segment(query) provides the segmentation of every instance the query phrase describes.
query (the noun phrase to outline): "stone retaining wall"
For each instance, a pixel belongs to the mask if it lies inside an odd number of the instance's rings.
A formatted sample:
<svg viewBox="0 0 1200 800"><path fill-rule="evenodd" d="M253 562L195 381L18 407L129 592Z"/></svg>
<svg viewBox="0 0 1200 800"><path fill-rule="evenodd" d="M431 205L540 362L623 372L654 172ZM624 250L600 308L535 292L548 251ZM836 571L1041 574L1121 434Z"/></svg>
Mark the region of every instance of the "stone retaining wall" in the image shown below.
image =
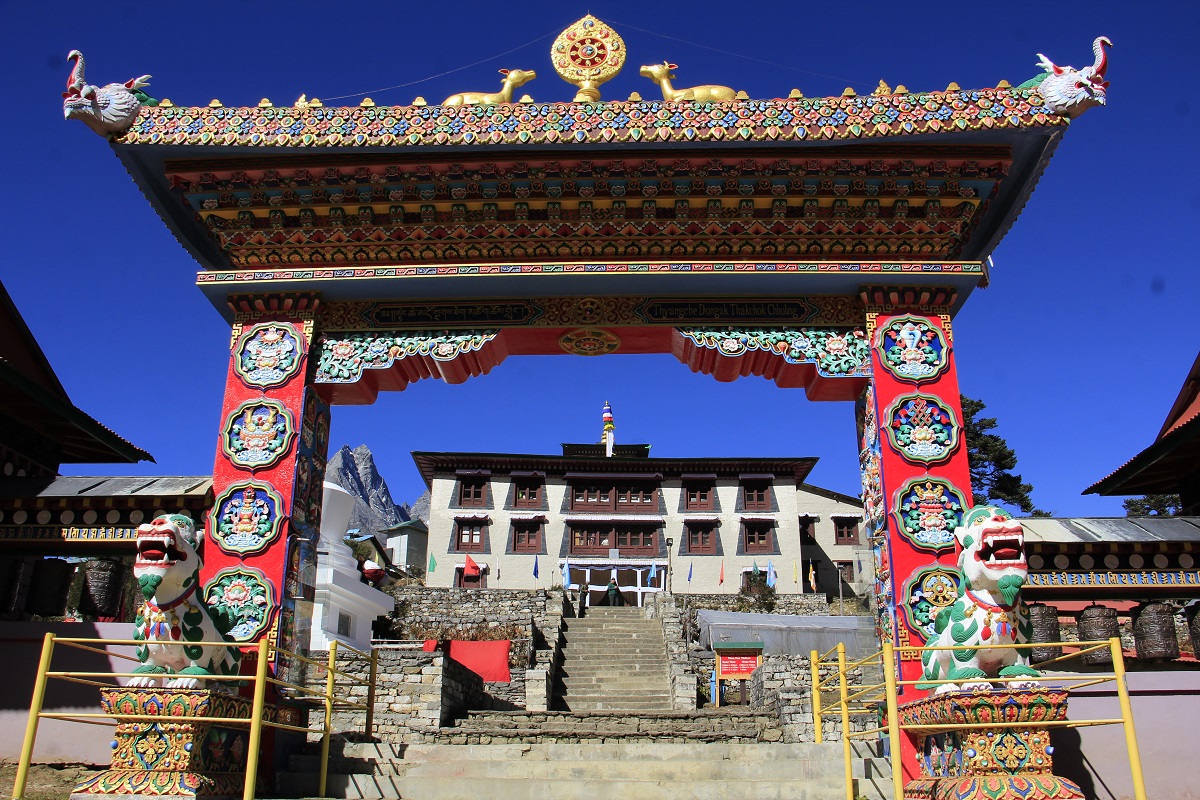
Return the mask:
<svg viewBox="0 0 1200 800"><path fill-rule="evenodd" d="M812 682L809 656L796 655L768 655L749 680L750 707L778 716L785 742L810 742L816 741L812 713ZM823 741L841 741L841 715L824 715L822 721ZM878 724L875 714L851 715L851 730L865 730ZM837 702L839 694L836 686L822 691L822 706L827 707ZM849 670L850 685L862 685L864 681L862 667ZM837 674L836 667L821 665L820 680L824 680ZM868 669L868 680L872 683L881 682Z"/></svg>
<svg viewBox="0 0 1200 800"><path fill-rule="evenodd" d="M388 615L391 625L390 639L442 639L533 638L537 647L544 647L541 634L556 630L558 620L562 617L563 594L561 590L532 590L466 589L406 586L389 589L397 602L395 611ZM497 635L486 635L491 630Z"/></svg>
<svg viewBox="0 0 1200 800"><path fill-rule="evenodd" d="M652 595L648 600L646 608L647 616L651 618L659 618L662 623L667 653L670 682L672 694L672 707L678 711L694 711L697 707L697 676L688 653L688 648L685 636L683 615L674 596L664 592Z"/></svg>

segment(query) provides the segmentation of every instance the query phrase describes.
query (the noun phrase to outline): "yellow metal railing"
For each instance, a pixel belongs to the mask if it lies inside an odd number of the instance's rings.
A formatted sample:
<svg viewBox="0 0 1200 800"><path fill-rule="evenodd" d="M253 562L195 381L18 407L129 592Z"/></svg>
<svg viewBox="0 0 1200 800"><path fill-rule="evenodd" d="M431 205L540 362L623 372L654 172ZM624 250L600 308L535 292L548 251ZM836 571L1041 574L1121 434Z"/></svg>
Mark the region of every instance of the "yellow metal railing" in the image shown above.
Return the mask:
<svg viewBox="0 0 1200 800"><path fill-rule="evenodd" d="M903 798L903 771L899 764L902 731L947 730L947 725L916 725L899 723L898 694L903 686L952 684L961 682L952 679L930 680L900 680L898 654L892 643L885 643L882 650L847 664L844 644L840 644L823 654L811 650L812 706L815 742L823 742L822 717L838 714L841 722L847 800L854 800L851 739L887 732L890 747L894 799ZM1065 646L1079 648L1072 652L1037 664L1038 668L1108 649L1113 665L1113 673L1053 673L1038 680L1067 692L1108 682L1115 682L1121 713L1121 718L1030 722L969 723L952 726L954 730L1009 727L1080 727L1121 724L1124 730L1135 800L1147 800L1127 683L1124 658L1119 637L1101 641L1032 643L1010 645L928 646L932 650L968 650ZM850 730L850 714L877 713L881 703L886 706L886 724L855 731ZM883 683L851 685L849 671L868 664L877 664L883 672ZM840 700L826 706L821 699L821 690L832 691L836 687ZM990 683L1003 684L1030 681L1029 677L987 678ZM836 672L823 680L819 677L822 666L836 668Z"/></svg>
<svg viewBox="0 0 1200 800"><path fill-rule="evenodd" d="M202 717L203 723L234 727L249 727L243 800L253 800L258 773L262 730L267 727L306 733L321 733L322 741L318 796L326 796L329 748L335 710L365 711L364 734L369 737L372 732L378 658L377 651L363 652L346 645L340 645L355 657L369 661L368 679L363 681L345 670L345 654L340 665L338 660L339 644L332 641L326 661L318 661L274 646L264 639L252 646L258 657L255 675L203 676L202 681L251 683L253 690L249 717ZM106 646L144 646L145 640L68 638L46 633L33 692L24 740L13 789L14 800L21 800L24 794L40 720L53 719L112 726L125 721L165 721L163 716L139 714L100 713L55 713L42 711L48 680L55 679L107 688L120 688L115 678L148 677L131 672L87 672L50 670L57 646L74 648L134 662L139 660L126 654L105 650ZM290 702L315 705L324 711L320 727L298 726L263 718L268 686L280 687ZM326 678L322 690L287 682L268 675L268 665L278 656L325 668ZM368 694L364 703L348 701L342 692L356 686L365 686ZM182 643L176 646L230 646L229 642L198 641ZM189 717L171 716L170 721L177 722ZM156 679L171 676L151 675Z"/></svg>

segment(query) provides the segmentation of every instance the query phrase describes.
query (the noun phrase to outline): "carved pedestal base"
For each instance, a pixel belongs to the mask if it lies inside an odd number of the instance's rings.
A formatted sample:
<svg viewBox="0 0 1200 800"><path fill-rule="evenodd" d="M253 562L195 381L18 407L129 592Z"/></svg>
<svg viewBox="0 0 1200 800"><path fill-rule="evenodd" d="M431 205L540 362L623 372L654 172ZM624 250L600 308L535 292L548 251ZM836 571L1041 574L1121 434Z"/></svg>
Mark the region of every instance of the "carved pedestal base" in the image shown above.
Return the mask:
<svg viewBox="0 0 1200 800"><path fill-rule="evenodd" d="M249 718L251 705L248 699L202 690L120 688L101 690L101 705L106 713L138 714L162 717L162 721L123 721L118 724L112 746L114 751L109 769L81 782L71 795L72 800L85 800L96 795L123 795L131 800L169 797L222 798L242 798L249 727L227 727L206 722L206 718ZM260 770L259 789L266 788Z"/></svg>
<svg viewBox="0 0 1200 800"><path fill-rule="evenodd" d="M1076 800L1084 797L1077 785L1053 774L1049 733L1046 727L957 728L963 724L1004 722L1035 723L1066 719L1066 692L1043 689L941 694L899 707L901 724L939 726L917 732L916 739L921 776L904 787L904 800Z"/></svg>

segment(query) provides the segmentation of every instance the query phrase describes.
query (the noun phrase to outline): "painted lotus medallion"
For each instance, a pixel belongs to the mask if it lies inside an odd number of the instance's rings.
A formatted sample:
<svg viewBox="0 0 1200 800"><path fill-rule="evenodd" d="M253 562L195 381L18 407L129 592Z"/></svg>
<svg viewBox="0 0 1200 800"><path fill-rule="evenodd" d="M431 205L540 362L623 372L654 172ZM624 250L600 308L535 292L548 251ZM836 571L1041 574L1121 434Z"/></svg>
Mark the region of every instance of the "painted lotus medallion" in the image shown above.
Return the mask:
<svg viewBox="0 0 1200 800"><path fill-rule="evenodd" d="M878 330L878 343L881 365L899 380L913 382L930 380L940 375L948 366L948 348L943 330L926 318L912 315L904 315L892 319Z"/></svg>
<svg viewBox="0 0 1200 800"><path fill-rule="evenodd" d="M235 346L235 370L242 381L250 387L266 388L280 386L297 374L302 364L304 351L304 339L291 324L284 322L258 323L243 332Z"/></svg>
<svg viewBox="0 0 1200 800"><path fill-rule="evenodd" d="M296 434L296 429L292 415L280 402L271 400L256 400L243 403L229 415L223 427L223 451L235 466L251 469L271 466L286 455Z"/></svg>
<svg viewBox="0 0 1200 800"><path fill-rule="evenodd" d="M222 569L205 585L204 596L206 603L215 611L234 621L234 626L227 633L228 637L239 642L253 641L269 627L276 604L274 588L263 572L250 567L240 566Z"/></svg>
<svg viewBox="0 0 1200 800"><path fill-rule="evenodd" d="M958 445L961 431L957 418L949 405L937 397L916 394L900 396L888 409L884 419L887 437L891 446L907 460L914 463L927 464L939 463L948 459Z"/></svg>
<svg viewBox="0 0 1200 800"><path fill-rule="evenodd" d="M279 535L283 501L279 494L268 484L250 481L232 484L215 502L212 517L213 538L220 549L230 554L245 555L257 553L267 548Z"/></svg>
<svg viewBox="0 0 1200 800"><path fill-rule="evenodd" d="M949 482L938 478L924 477L910 480L904 484L896 494L893 510L899 532L917 548L938 551L953 549L955 541L953 531L960 523L966 504L963 494Z"/></svg>

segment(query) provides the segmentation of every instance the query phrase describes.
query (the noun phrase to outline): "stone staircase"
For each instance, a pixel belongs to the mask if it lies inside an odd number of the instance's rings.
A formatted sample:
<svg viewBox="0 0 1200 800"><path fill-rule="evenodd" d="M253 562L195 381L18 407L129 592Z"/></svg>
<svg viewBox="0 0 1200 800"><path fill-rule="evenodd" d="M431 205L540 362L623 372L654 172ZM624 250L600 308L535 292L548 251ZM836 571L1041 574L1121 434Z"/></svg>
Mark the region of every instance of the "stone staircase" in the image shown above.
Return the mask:
<svg viewBox="0 0 1200 800"><path fill-rule="evenodd" d="M643 609L633 607L602 608L589 608L585 617L565 620L563 663L556 689L555 709L573 711L634 710L671 710L672 702L667 656L661 621L645 618Z"/></svg>
<svg viewBox="0 0 1200 800"><path fill-rule="evenodd" d="M503 800L593 800L618 797L633 800L843 800L845 793L840 744L716 743L672 743L645 740L615 743L435 744L404 745L339 742L332 757L325 796L339 798L404 798L408 800L455 800L480 794ZM312 797L317 790L318 755L292 756L288 771L279 774L279 794L283 797ZM855 793L873 800L890 800L886 762L857 758Z"/></svg>

